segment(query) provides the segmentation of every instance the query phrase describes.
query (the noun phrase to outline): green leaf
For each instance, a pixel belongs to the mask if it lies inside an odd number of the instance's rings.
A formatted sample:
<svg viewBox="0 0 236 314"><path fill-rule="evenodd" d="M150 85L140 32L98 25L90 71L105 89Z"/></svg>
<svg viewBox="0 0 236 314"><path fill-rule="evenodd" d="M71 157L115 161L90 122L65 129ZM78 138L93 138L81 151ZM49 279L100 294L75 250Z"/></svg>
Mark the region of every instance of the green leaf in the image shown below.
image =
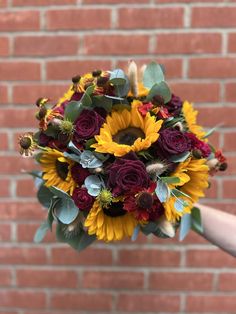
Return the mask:
<svg viewBox="0 0 236 314"><path fill-rule="evenodd" d="M205 138L203 139L207 138L215 132L218 128L222 126L222 124L220 124L214 127L208 131L206 133L203 138Z"/></svg>
<svg viewBox="0 0 236 314"><path fill-rule="evenodd" d="M95 85L93 85L95 84L91 85L88 87L87 88L85 92L87 95L91 96L95 88Z"/></svg>
<svg viewBox="0 0 236 314"><path fill-rule="evenodd" d="M71 101L70 104L69 102L65 108L64 116L65 118L66 119L72 122L73 122L77 119L84 108L82 102L80 101Z"/></svg>
<svg viewBox="0 0 236 314"><path fill-rule="evenodd" d="M47 233L50 229L50 227L48 223L48 221L44 221L37 230L34 236L34 241L35 243L39 243L43 240Z"/></svg>
<svg viewBox="0 0 236 314"><path fill-rule="evenodd" d="M147 100L150 101L152 100L154 96L161 96L163 98L164 102L164 103L168 103L171 100L172 94L169 87L166 82L163 81L157 84L153 85L147 96Z"/></svg>
<svg viewBox="0 0 236 314"><path fill-rule="evenodd" d="M52 187L49 187L49 189L52 193L54 195L62 199L65 199L72 200L72 199L69 194L62 190L54 186L50 186Z"/></svg>
<svg viewBox="0 0 236 314"><path fill-rule="evenodd" d="M183 153L178 155L172 156L170 157L170 161L175 162L182 162L186 160L190 155L190 152L185 152Z"/></svg>
<svg viewBox="0 0 236 314"><path fill-rule="evenodd" d="M154 232L153 233L156 237L163 238L165 239L170 238L167 234L163 233L160 228L156 228L158 229Z"/></svg>
<svg viewBox="0 0 236 314"><path fill-rule="evenodd" d="M125 74L123 70L121 69L117 69L113 70L110 74L110 78L109 82L111 82L113 80L118 78L118 79L122 78L120 79L125 79Z"/></svg>
<svg viewBox="0 0 236 314"><path fill-rule="evenodd" d="M163 180L158 180L157 185L155 191L156 195L160 201L161 202L166 202L170 195L170 191L167 184L162 181Z"/></svg>
<svg viewBox="0 0 236 314"><path fill-rule="evenodd" d="M143 83L145 87L151 89L154 84L159 83L165 80L163 72L161 66L155 62L150 62L152 63L148 64L144 72L143 79Z"/></svg>
<svg viewBox="0 0 236 314"><path fill-rule="evenodd" d="M180 179L178 177L174 177L175 176L171 177L160 177L160 178L164 183L169 184L176 184L180 182Z"/></svg>
<svg viewBox="0 0 236 314"><path fill-rule="evenodd" d="M119 85L125 85L126 81L124 78L114 78L109 81L109 82L114 85L116 86Z"/></svg>
<svg viewBox="0 0 236 314"><path fill-rule="evenodd" d="M148 160L155 158L147 151L139 151L137 154L142 157Z"/></svg>
<svg viewBox="0 0 236 314"><path fill-rule="evenodd" d="M50 124L44 132L46 135L54 138L57 138L58 132L59 132L57 127L51 125Z"/></svg>
<svg viewBox="0 0 236 314"><path fill-rule="evenodd" d="M195 207L193 207L191 211L191 215L192 229L201 234L203 233L203 227L201 217L201 213L199 208Z"/></svg>
<svg viewBox="0 0 236 314"><path fill-rule="evenodd" d="M32 170L34 171L32 171L26 173L32 176L32 177L42 179L42 171Z"/></svg>
<svg viewBox="0 0 236 314"><path fill-rule="evenodd" d="M180 225L179 240L182 241L184 239L190 230L191 228L191 215L187 213L182 216Z"/></svg>
<svg viewBox="0 0 236 314"><path fill-rule="evenodd" d="M37 197L41 205L45 207L45 208L49 208L51 204L51 201L54 195L49 188L44 185L41 185L39 188L38 192L37 193Z"/></svg>
<svg viewBox="0 0 236 314"><path fill-rule="evenodd" d="M152 233L155 233L157 231L158 227L156 223L154 222L148 222L148 223L141 227L141 231L146 235L148 235Z"/></svg>
<svg viewBox="0 0 236 314"><path fill-rule="evenodd" d="M171 195L172 194L176 197L183 197L183 196L191 199L191 197L187 194L183 192L180 190L176 189L172 189L171 191Z"/></svg>
<svg viewBox="0 0 236 314"><path fill-rule="evenodd" d="M90 138L92 139L87 140L85 146L86 150L90 149L90 146L94 144L95 142L96 144L96 142L95 138Z"/></svg>
<svg viewBox="0 0 236 314"><path fill-rule="evenodd" d="M59 220L61 222L64 224L69 224L73 222L75 220L79 213L79 210L72 199L60 199L60 200L56 205L54 209L54 214Z"/></svg>
<svg viewBox="0 0 236 314"><path fill-rule="evenodd" d="M52 230L52 224L53 226L54 217L53 212L56 205L59 201L59 199L57 198L52 198L50 206L48 210L48 214L47 218L48 224L50 228L51 232Z"/></svg>
<svg viewBox="0 0 236 314"><path fill-rule="evenodd" d="M93 107L99 107L104 108L107 112L111 112L112 108L112 99L110 99L104 96L94 96L92 99L92 103Z"/></svg>
<svg viewBox="0 0 236 314"><path fill-rule="evenodd" d="M90 235L86 232L84 231L81 236L80 239L79 243L76 249L79 251L81 251L88 247L90 245L96 240L96 236L94 235Z"/></svg>

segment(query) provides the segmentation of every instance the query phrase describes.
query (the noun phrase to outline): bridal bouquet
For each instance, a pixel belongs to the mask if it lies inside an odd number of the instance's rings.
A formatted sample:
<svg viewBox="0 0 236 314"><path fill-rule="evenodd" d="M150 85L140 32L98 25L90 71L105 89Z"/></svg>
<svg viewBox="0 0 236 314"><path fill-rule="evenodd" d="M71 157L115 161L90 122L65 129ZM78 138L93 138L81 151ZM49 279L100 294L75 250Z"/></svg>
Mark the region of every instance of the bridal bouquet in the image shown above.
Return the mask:
<svg viewBox="0 0 236 314"><path fill-rule="evenodd" d="M220 151L213 148L208 141L211 130L207 133L196 122L197 112L189 101L183 101L171 92L165 80L163 67L153 61L138 71L136 64L132 61L129 65L127 73L120 69L109 71L97 70L82 76L78 75L72 78L72 85L67 93L53 106L47 98L41 98L36 102L37 108L36 117L40 123L37 133L26 133L19 138L20 152L23 156L33 156L41 168L41 171L32 171L38 190L37 196L40 203L47 208L47 218L35 233L35 241L40 243L48 230L52 230L55 222L57 240L70 244L74 249L81 250L96 240L109 241L119 241L128 236L135 240L139 232L160 237L173 237L180 226L180 239L184 238L190 228L202 231L200 212L194 205L204 194L209 185L209 176L220 170L225 170L227 166L225 158Z"/></svg>

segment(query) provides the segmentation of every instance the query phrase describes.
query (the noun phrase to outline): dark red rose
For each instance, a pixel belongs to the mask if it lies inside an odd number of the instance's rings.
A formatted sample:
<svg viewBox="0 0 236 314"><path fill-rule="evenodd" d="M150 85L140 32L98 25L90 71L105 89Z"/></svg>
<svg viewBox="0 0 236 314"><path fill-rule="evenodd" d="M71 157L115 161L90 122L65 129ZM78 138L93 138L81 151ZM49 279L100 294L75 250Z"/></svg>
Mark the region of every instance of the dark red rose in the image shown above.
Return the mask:
<svg viewBox="0 0 236 314"><path fill-rule="evenodd" d="M89 211L93 205L95 199L93 196L89 195L86 188L76 188L73 193L72 196L73 199L76 205L80 210L85 211Z"/></svg>
<svg viewBox="0 0 236 314"><path fill-rule="evenodd" d="M172 96L171 100L167 103L166 102L165 106L168 110L169 113L173 115L171 116L178 116L180 113L183 105L183 101L177 96L176 97L173 93Z"/></svg>
<svg viewBox="0 0 236 314"><path fill-rule="evenodd" d="M159 154L163 157L167 158L167 159L174 155L177 155L185 152L191 150L191 142L186 134L179 131L173 128L169 128L162 130L160 133L160 137L158 138L157 145L158 149L157 154Z"/></svg>
<svg viewBox="0 0 236 314"><path fill-rule="evenodd" d="M85 168L84 168L79 164L75 164L71 169L71 173L72 177L76 183L80 186L84 184L85 179L90 175L90 172Z"/></svg>
<svg viewBox="0 0 236 314"><path fill-rule="evenodd" d="M112 189L113 194L116 196L126 193L130 190L138 187L142 187L147 188L149 185L150 180L148 175L146 171L145 165L139 160L133 160L121 158L115 161L108 169L108 187Z"/></svg>
<svg viewBox="0 0 236 314"><path fill-rule="evenodd" d="M104 120L96 111L92 110L84 109L80 115L76 122L75 133L75 138L83 139L87 139L91 138L95 135L99 134L100 130L101 127L104 122Z"/></svg>
<svg viewBox="0 0 236 314"><path fill-rule="evenodd" d="M191 144L191 148L193 149L197 149L201 151L202 155L202 157L207 158L211 153L211 149L209 145L207 143L200 140L192 133L186 133L186 134L190 140Z"/></svg>

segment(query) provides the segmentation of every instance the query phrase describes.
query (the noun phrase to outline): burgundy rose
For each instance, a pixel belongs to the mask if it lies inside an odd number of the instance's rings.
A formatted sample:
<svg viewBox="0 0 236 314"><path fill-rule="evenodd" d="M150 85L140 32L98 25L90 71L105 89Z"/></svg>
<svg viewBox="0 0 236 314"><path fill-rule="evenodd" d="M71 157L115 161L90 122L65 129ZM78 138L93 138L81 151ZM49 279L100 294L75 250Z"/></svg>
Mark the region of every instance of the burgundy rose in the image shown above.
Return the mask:
<svg viewBox="0 0 236 314"><path fill-rule="evenodd" d="M177 155L185 152L191 150L191 142L186 134L179 131L173 128L169 128L165 129L160 132L160 136L157 142L157 145L158 149L157 154L158 154L167 159L174 155Z"/></svg>
<svg viewBox="0 0 236 314"><path fill-rule="evenodd" d="M139 187L148 188L150 180L148 175L146 171L145 165L139 160L133 160L121 158L115 161L108 169L108 187L112 189L113 194L117 196L128 192L132 189Z"/></svg>
<svg viewBox="0 0 236 314"><path fill-rule="evenodd" d="M202 155L202 157L207 158L211 153L211 149L209 145L205 142L202 141L197 138L195 134L191 133L186 133L186 134L190 140L191 144L191 148L193 149L197 149L201 151Z"/></svg>
<svg viewBox="0 0 236 314"><path fill-rule="evenodd" d="M75 138L83 139L87 139L91 138L95 135L99 134L100 130L101 127L104 122L104 120L96 111L92 110L84 109L80 115L76 122L75 133Z"/></svg>
<svg viewBox="0 0 236 314"><path fill-rule="evenodd" d="M93 196L89 195L86 188L76 188L73 193L72 196L73 199L76 205L79 209L83 211L87 211L90 210L93 205L95 199Z"/></svg>
<svg viewBox="0 0 236 314"><path fill-rule="evenodd" d="M183 101L177 96L176 97L173 93L172 96L171 100L167 103L166 102L165 106L168 110L168 112L174 116L178 116L180 113L183 105Z"/></svg>
<svg viewBox="0 0 236 314"><path fill-rule="evenodd" d="M76 183L80 186L84 184L85 179L90 175L90 172L85 168L84 168L79 164L75 164L71 169L71 173L72 177Z"/></svg>

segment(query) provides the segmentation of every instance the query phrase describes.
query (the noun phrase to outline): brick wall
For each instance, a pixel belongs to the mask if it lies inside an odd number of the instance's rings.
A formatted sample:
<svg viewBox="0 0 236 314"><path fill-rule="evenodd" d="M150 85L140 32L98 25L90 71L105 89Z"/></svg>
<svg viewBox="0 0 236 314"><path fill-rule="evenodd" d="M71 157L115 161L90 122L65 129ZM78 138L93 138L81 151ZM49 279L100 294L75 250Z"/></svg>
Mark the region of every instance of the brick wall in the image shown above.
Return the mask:
<svg viewBox="0 0 236 314"><path fill-rule="evenodd" d="M97 68L123 67L131 57L140 64L154 58L165 65L170 83L177 94L195 102L200 111L200 121L207 127L223 122L224 126L213 138L214 144L223 147L229 159L230 167L228 171L212 181L212 188L204 202L236 214L235 190L236 178L236 105L236 1L210 0L80 0L0 0L0 193L0 314L59 314L150 313L236 313L236 260L212 246L195 234L191 234L183 243L173 240L162 240L140 237L136 243L124 242L115 245L97 244L79 255L71 249L55 242L53 236L47 238L46 243L38 245L32 244L33 235L44 213L36 201L31 179L22 172L33 168L33 161L19 157L16 144L19 133L29 130L35 126L33 102L40 96L47 96L55 100L61 95L73 75Z"/></svg>

